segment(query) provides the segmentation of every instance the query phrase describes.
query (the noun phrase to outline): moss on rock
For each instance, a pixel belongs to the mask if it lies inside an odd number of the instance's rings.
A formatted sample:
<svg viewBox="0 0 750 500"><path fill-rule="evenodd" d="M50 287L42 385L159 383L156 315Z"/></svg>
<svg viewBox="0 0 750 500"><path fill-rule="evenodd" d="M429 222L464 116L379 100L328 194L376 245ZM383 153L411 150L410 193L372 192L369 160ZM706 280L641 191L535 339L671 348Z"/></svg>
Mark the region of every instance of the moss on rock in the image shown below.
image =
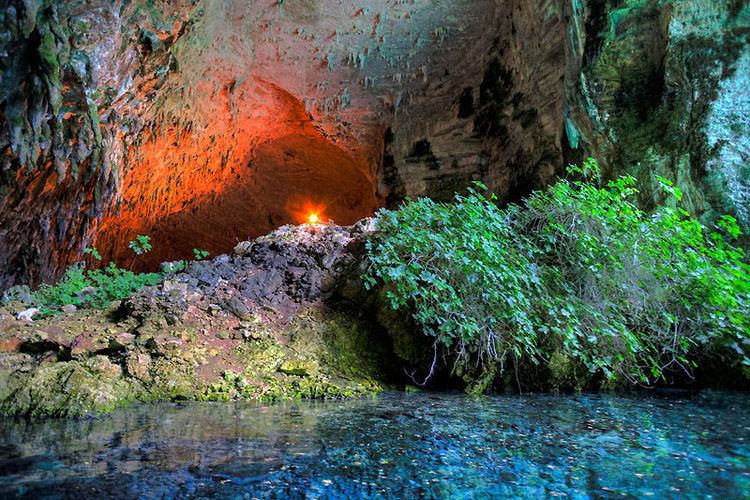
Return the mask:
<svg viewBox="0 0 750 500"><path fill-rule="evenodd" d="M38 364L32 368L28 365L29 360L10 369L0 365L0 381L5 382L0 402L0 410L3 414L36 416L79 417L110 412L115 406L127 403L135 399L131 386L121 375L120 367L113 364L104 356L96 356L85 362L73 361Z"/></svg>

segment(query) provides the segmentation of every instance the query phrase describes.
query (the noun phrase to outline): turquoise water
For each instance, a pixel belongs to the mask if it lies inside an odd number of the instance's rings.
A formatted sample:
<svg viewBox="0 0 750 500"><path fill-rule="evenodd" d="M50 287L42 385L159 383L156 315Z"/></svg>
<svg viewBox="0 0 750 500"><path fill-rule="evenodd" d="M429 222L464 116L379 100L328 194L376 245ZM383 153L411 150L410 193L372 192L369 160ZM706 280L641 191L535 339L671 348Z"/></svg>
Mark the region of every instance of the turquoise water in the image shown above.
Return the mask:
<svg viewBox="0 0 750 500"><path fill-rule="evenodd" d="M461 394L425 393L414 394L390 393L373 399L333 402L152 404L118 410L109 417L94 420L31 422L0 420L0 497L57 498L174 498L197 497L240 498L478 498L518 497L539 498L746 498L750 496L750 395L742 393L703 392L699 393L663 392L642 394L514 395L472 397Z"/></svg>

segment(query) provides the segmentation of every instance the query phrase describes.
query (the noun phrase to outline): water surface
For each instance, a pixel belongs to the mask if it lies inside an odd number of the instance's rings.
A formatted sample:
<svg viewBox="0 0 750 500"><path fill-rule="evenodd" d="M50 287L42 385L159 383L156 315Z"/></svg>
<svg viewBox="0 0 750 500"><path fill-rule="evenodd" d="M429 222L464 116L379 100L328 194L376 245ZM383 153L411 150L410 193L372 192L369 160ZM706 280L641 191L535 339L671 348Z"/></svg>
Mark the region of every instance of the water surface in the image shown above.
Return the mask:
<svg viewBox="0 0 750 500"><path fill-rule="evenodd" d="M0 420L0 497L57 498L173 498L196 497L247 498L437 498L560 497L585 498L741 498L750 496L750 395L742 393L700 392L662 392L642 394L516 395L473 397L462 394L424 393L414 394L390 393L371 399L331 402L151 404L117 410L111 416L95 420L31 422Z"/></svg>

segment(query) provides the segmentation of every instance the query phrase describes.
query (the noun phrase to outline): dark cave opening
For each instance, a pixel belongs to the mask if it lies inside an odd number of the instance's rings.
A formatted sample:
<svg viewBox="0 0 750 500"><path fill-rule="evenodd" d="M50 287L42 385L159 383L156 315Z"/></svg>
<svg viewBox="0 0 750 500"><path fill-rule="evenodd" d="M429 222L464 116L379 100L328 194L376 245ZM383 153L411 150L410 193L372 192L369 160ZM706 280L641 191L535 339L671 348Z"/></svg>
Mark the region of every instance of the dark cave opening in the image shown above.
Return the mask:
<svg viewBox="0 0 750 500"><path fill-rule="evenodd" d="M372 180L365 174L366 170L351 154L328 139L307 123L290 133L268 141L255 148L245 168L238 172L233 182L223 187L217 195L188 204L185 209L159 218L154 223L139 225L126 215L107 221L98 235L96 245L107 261L111 259L120 266L138 271L153 271L162 262L194 258L194 249L208 251L213 256L231 252L238 242L264 235L282 225L308 223L309 215L316 214L321 223L333 222L340 225L348 225L373 214L379 205ZM150 236L153 248L148 253L135 258L127 243L139 234Z"/></svg>

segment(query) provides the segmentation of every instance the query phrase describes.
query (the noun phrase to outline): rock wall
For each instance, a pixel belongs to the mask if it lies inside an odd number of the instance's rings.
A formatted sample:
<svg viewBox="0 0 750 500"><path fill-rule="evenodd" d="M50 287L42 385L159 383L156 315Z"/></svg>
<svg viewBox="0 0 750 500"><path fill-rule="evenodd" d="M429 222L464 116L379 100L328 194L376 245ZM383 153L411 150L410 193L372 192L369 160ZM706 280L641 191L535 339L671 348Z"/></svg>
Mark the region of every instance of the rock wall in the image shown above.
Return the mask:
<svg viewBox="0 0 750 500"><path fill-rule="evenodd" d="M565 16L557 1L521 1L495 2L493 17L491 8L479 8L483 36L449 41L462 49L461 59L431 71L424 87L407 95L412 106L396 110L387 135L379 192L391 205L405 195L416 196L427 195L440 200L451 200L455 192L469 185L474 180L481 180L505 200L516 201L533 189L544 186L562 163L561 136L565 46L561 42L565 33Z"/></svg>
<svg viewBox="0 0 750 500"><path fill-rule="evenodd" d="M609 173L632 172L648 183L652 172L677 180L693 210L711 218L715 212L730 212L748 224L748 153L747 42L750 11L746 1L485 0L463 1L435 0L155 0L111 1L5 0L0 19L0 287L53 280L94 244L105 259L127 266L133 258L127 243L140 233L152 236L154 250L134 268L152 268L160 261L191 257L194 248L222 254L239 242L316 212L341 224L351 223L409 195L445 199L479 179L508 201L516 201L553 178L566 163L593 154ZM641 192L646 205L660 200L649 187Z"/></svg>
<svg viewBox="0 0 750 500"><path fill-rule="evenodd" d="M85 48L85 19L71 16L66 4L55 5L50 2L3 2L0 11L0 289L21 282L37 283L55 278L66 265L78 259L84 246L92 241L97 221L112 198L116 197L118 176L106 154L108 148L101 126L90 59Z"/></svg>
<svg viewBox="0 0 750 500"><path fill-rule="evenodd" d="M580 155L591 155L603 161L610 175L627 171L640 179L642 203L647 207L663 201L664 196L652 183L654 174L673 180L684 193L683 203L691 212L708 220L727 213L736 216L747 231L750 226L750 95L748 88L750 70L750 3L744 0L718 1L701 0L664 2L630 0L574 2L572 22L569 27L565 114L568 143Z"/></svg>

